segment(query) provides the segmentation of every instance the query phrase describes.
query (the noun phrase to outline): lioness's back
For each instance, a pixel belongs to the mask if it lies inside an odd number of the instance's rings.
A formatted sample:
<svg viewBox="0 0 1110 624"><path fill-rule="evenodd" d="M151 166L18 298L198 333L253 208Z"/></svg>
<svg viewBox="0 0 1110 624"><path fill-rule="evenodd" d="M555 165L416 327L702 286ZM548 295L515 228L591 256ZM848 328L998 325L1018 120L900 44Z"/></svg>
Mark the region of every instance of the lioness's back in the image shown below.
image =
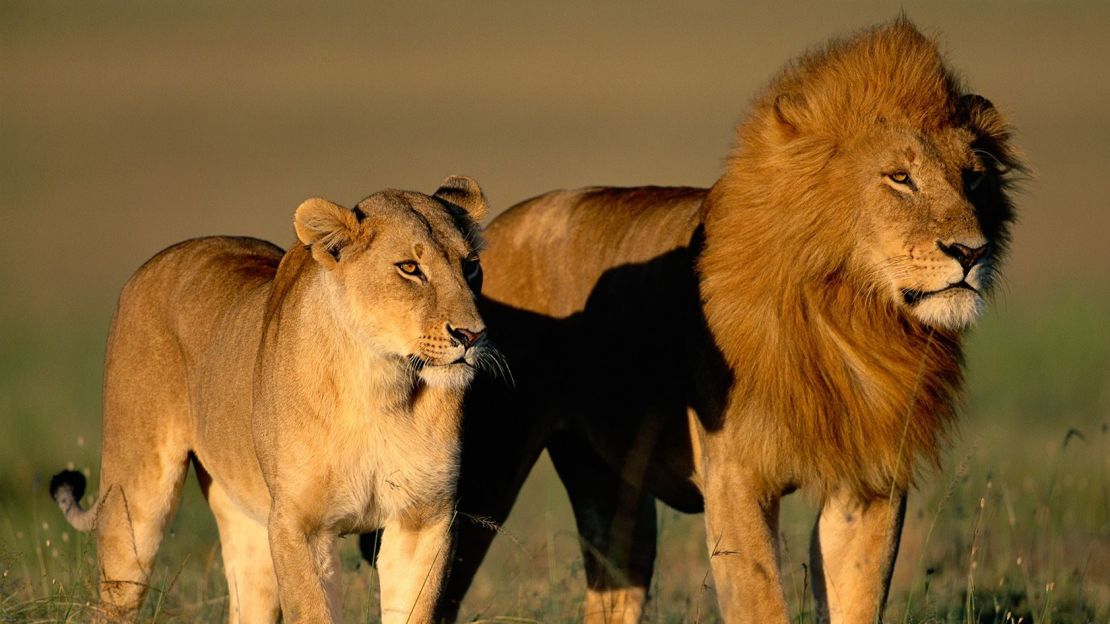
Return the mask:
<svg viewBox="0 0 1110 624"><path fill-rule="evenodd" d="M246 237L226 237L221 236L191 239L166 248L144 263L128 281L121 294L120 307L130 304L133 297L141 297L146 302L162 301L178 306L196 299L213 303L211 296L241 295L244 289L266 288L271 283L284 252L274 244L262 240Z"/></svg>
<svg viewBox="0 0 1110 624"><path fill-rule="evenodd" d="M121 428L136 432L146 428L134 418L158 423L161 428L180 428L199 434L195 451L209 469L219 469L224 461L233 462L238 455L249 453L249 392L255 354L259 342L265 306L283 250L270 243L247 237L211 237L188 240L167 248L150 259L129 279L121 294L109 337L105 374L105 432ZM203 441L214 438L235 442L213 454ZM138 400L150 404L144 409L119 409ZM249 490L258 491L256 482Z"/></svg>
<svg viewBox="0 0 1110 624"><path fill-rule="evenodd" d="M283 253L276 245L256 239L243 237L207 237L184 241L161 251L149 260L130 278L122 291L113 326L113 337L122 331L133 332L144 327L174 333L183 344L205 343L219 330L226 315L242 308L245 300L265 299Z"/></svg>
<svg viewBox="0 0 1110 624"><path fill-rule="evenodd" d="M247 320L259 320L283 251L271 243L247 237L207 237L184 241L161 251L145 263L128 281L121 294L109 341L109 350L123 333L132 334L148 332L173 335L185 355L206 345L221 334L242 328Z"/></svg>

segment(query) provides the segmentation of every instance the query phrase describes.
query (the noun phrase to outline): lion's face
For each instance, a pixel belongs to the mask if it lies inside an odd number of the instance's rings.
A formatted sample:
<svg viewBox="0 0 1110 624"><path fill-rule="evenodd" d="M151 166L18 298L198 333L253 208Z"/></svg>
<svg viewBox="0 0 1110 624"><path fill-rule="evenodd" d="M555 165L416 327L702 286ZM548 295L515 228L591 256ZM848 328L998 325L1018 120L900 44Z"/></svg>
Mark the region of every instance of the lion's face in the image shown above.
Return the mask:
<svg viewBox="0 0 1110 624"><path fill-rule="evenodd" d="M913 130L880 124L878 131L851 147L847 160L855 165L849 177L860 191L857 201L860 211L857 255L877 290L920 321L931 326L953 329L963 328L975 320L984 308L984 298L995 280L997 263L1005 242L1008 205L999 201L1001 183L997 159L976 144L976 134L964 127L951 127L924 134Z"/></svg>
<svg viewBox="0 0 1110 624"><path fill-rule="evenodd" d="M435 196L399 191L384 191L368 197L352 211L318 199L304 203L297 213L298 236L313 247L313 257L325 267L324 282L344 323L375 352L409 361L414 374L430 385L460 387L470 382L486 348L485 326L477 311L476 298L481 286L481 267L477 258L480 242L476 220L484 210L484 201L475 183L463 178L451 178Z"/></svg>
<svg viewBox="0 0 1110 624"><path fill-rule="evenodd" d="M881 295L883 307L894 306L911 318L935 328L961 329L976 319L984 307L984 299L996 277L1014 211L1007 195L1012 172L1021 170L1020 158L1010 143L1010 128L989 100L964 90L939 53L936 44L904 20L859 37L836 41L791 63L761 95L751 116L740 128L741 146L734 159L734 172L720 192L742 192L758 205L769 200L777 207L795 206L798 211L785 213L797 264L817 275L849 276L860 295ZM752 226L767 229L775 224L761 222Z"/></svg>

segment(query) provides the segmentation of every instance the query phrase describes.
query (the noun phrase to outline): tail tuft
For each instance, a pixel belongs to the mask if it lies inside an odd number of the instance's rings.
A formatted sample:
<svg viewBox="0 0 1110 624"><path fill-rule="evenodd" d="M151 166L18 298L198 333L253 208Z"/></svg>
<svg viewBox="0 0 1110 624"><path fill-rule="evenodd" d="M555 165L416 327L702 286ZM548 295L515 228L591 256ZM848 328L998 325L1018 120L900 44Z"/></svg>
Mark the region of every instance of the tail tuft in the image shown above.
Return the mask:
<svg viewBox="0 0 1110 624"><path fill-rule="evenodd" d="M52 497L63 513L68 523L79 531L90 531L94 526L102 497L92 504L89 509L81 509L80 502L86 491L86 479L80 472L65 470L53 476L50 483L49 490Z"/></svg>
<svg viewBox="0 0 1110 624"><path fill-rule="evenodd" d="M62 498L67 496L71 497L71 501L64 501L70 504L78 504L86 492L86 478L82 473L71 470L65 470L54 475L50 481L49 490L51 496L59 505L63 505Z"/></svg>

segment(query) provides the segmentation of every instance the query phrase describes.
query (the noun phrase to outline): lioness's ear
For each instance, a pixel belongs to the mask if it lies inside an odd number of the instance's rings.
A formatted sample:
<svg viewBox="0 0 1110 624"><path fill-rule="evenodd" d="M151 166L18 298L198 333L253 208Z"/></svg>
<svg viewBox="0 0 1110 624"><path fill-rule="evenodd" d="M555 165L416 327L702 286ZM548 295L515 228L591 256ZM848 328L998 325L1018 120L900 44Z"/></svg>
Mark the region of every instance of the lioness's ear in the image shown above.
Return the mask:
<svg viewBox="0 0 1110 624"><path fill-rule="evenodd" d="M458 175L451 175L445 179L439 188L435 191L434 196L448 203L461 208L475 221L479 221L485 216L487 209L487 204L485 196L477 182L469 177Z"/></svg>
<svg viewBox="0 0 1110 624"><path fill-rule="evenodd" d="M329 269L334 267L338 260L341 249L353 240L358 226L358 220L352 211L322 198L314 198L304 201L296 210L294 224L296 234L301 242L310 246L314 259Z"/></svg>
<svg viewBox="0 0 1110 624"><path fill-rule="evenodd" d="M808 115L808 103L803 95L795 93L784 93L777 96L774 101L773 106L775 117L778 127L784 138L793 138L799 134Z"/></svg>

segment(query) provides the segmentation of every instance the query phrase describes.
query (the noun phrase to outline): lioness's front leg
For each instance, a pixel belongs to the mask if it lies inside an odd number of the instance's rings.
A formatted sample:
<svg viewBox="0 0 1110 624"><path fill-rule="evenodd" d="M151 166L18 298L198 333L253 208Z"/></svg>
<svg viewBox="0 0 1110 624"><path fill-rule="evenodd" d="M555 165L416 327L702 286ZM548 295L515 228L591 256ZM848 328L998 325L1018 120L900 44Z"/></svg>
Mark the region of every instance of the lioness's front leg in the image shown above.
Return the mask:
<svg viewBox="0 0 1110 624"><path fill-rule="evenodd" d="M780 493L766 491L766 486L740 466L724 461L713 462L711 457L707 457L705 488L705 517L710 560L718 602L724 621L731 623L773 624L787 621L787 608L780 578L777 548L777 528Z"/></svg>
<svg viewBox="0 0 1110 624"><path fill-rule="evenodd" d="M291 623L298 622L318 623L339 621L339 614L330 612L327 580L339 571L328 569L331 562L334 536L306 534L305 528L309 525L302 516L275 500L269 519L268 529L271 553L278 582L283 621Z"/></svg>
<svg viewBox="0 0 1110 624"><path fill-rule="evenodd" d="M864 501L843 493L834 494L826 500L814 530L811 545L811 560L814 577L814 593L817 600L818 621L837 624L875 622L881 617L898 548L905 511L906 493L897 489L888 497Z"/></svg>
<svg viewBox="0 0 1110 624"><path fill-rule="evenodd" d="M436 605L452 555L450 533L452 518L450 513L442 513L430 518L415 522L411 519L397 518L386 523L382 544L377 560L381 597L381 619L383 623L400 622L424 623L432 621Z"/></svg>

